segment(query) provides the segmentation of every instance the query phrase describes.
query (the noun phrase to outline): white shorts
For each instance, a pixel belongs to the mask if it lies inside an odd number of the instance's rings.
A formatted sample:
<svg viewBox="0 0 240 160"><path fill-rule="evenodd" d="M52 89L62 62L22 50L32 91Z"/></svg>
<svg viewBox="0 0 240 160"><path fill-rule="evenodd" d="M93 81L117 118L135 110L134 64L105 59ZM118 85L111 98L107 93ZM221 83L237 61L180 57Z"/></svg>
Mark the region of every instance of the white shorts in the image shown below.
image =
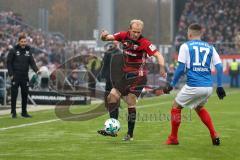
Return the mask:
<svg viewBox="0 0 240 160"><path fill-rule="evenodd" d="M201 106L205 104L210 96L211 96L213 89L213 87L191 87L187 85L184 85L180 92L177 95L175 99L175 100L180 106L185 107L192 109L196 108L197 106Z"/></svg>

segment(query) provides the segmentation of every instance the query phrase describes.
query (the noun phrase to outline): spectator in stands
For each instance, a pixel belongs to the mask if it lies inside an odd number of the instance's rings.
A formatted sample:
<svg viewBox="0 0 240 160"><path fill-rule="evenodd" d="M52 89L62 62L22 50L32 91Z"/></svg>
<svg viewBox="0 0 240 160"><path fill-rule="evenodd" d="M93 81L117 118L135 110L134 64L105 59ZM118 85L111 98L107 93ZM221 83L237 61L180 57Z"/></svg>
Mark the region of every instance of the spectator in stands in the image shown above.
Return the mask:
<svg viewBox="0 0 240 160"><path fill-rule="evenodd" d="M230 85L230 87L239 87L239 81L238 77L239 73L239 65L237 61L236 63L236 59L233 59L233 62L230 63L230 71L229 71L231 79L230 82L231 80Z"/></svg>
<svg viewBox="0 0 240 160"><path fill-rule="evenodd" d="M9 45L10 46L14 45L18 41L17 38L19 33L24 32L29 33L26 36L29 45L30 44L36 50L35 53L34 58L39 62L43 61L42 65L46 65L46 61L48 64L50 59L52 63L56 62L60 63L60 58L62 54L62 49L66 52L70 51L67 48L65 51L65 42L57 37L54 36L48 33L46 33L40 30L35 29L31 26L25 23L20 15L16 14L12 12L0 12L0 24L1 24L0 28L1 38L2 42L4 42L4 47L7 51ZM47 58L51 56L51 59ZM44 53L44 57L42 56Z"/></svg>
<svg viewBox="0 0 240 160"><path fill-rule="evenodd" d="M170 83L172 81L175 70L174 64L172 63L168 66L167 71L167 76L168 74L167 79L167 81Z"/></svg>
<svg viewBox="0 0 240 160"><path fill-rule="evenodd" d="M177 48L180 44L184 42L184 38L182 38L187 36L183 31L187 29L187 26L192 23L197 23L204 24L204 29L203 40L212 43L218 43L222 44L215 47L222 53L227 54L231 54L240 53L240 52L236 47L234 38L236 34L234 30L238 29L240 22L239 16L240 12L239 0L206 0L202 1L190 0L186 2L185 7L180 18L178 26L179 31L176 36L175 41Z"/></svg>
<svg viewBox="0 0 240 160"><path fill-rule="evenodd" d="M41 73L40 76L40 90L47 90L48 92L49 88L49 82L50 76L49 69L45 66L41 66L43 67L39 67L41 68L39 69Z"/></svg>
<svg viewBox="0 0 240 160"><path fill-rule="evenodd" d="M88 85L90 92L91 96L95 97L96 86L96 82L97 78L96 80L97 68L97 59L96 61L94 56L94 59L91 63L90 71L88 73Z"/></svg>
<svg viewBox="0 0 240 160"><path fill-rule="evenodd" d="M5 77L4 71L0 71L0 104L4 105L5 92L5 88L4 75ZM2 67L4 67L3 62L0 62L0 68L1 70L5 68Z"/></svg>
<svg viewBox="0 0 240 160"><path fill-rule="evenodd" d="M240 29L239 29L236 35L235 40L235 46L236 44L235 48L236 46L236 52L240 54Z"/></svg>
<svg viewBox="0 0 240 160"><path fill-rule="evenodd" d="M72 86L72 87L76 87L80 85L80 83L78 73L79 71L76 69L74 69L68 77L69 78L67 78L69 82Z"/></svg>

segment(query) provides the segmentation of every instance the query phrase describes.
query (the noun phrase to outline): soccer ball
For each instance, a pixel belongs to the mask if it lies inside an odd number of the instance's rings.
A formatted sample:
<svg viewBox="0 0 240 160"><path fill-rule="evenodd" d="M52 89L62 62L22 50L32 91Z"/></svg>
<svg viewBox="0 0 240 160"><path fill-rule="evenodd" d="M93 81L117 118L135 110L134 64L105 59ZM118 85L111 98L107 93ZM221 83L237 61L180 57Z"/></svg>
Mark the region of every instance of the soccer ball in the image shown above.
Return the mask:
<svg viewBox="0 0 240 160"><path fill-rule="evenodd" d="M110 134L117 134L120 129L120 123L117 119L111 118L109 119L107 119L104 124L106 126L104 128L107 133Z"/></svg>

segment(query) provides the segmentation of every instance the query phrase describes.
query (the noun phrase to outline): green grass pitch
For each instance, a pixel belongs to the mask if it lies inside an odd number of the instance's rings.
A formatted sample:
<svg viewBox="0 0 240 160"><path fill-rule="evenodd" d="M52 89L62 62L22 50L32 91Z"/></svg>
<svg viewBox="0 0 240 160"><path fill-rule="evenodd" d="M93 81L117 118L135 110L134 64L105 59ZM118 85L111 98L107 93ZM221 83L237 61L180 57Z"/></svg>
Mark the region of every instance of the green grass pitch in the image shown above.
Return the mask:
<svg viewBox="0 0 240 160"><path fill-rule="evenodd" d="M118 137L114 138L110 137L104 137L96 133L97 129L102 128L105 120L109 117L107 114L97 118L86 121L65 121L57 119L54 110L48 110L32 112L33 118L29 119L25 119L20 117L16 119L11 119L9 115L0 116L0 160L34 160L38 159L51 160L90 160L101 159L105 160L109 159L118 160L149 160L153 159L164 160L224 160L228 159L235 160L240 160L240 89L227 89L227 97L222 101L218 100L216 93L212 96L206 106L212 117L216 129L219 133L221 137L221 146L212 146L210 137L207 129L201 122L195 112L186 109L182 112L183 116L183 121L179 130L179 139L180 145L176 146L167 146L164 143L170 131L169 113L175 94L151 98L147 98L139 100L137 114L138 115L134 137L134 141L128 142L121 141L122 137L127 133L126 109L122 109L120 112L121 129ZM95 106L78 106L71 109L73 113L83 112L92 108ZM126 108L125 104L121 107Z"/></svg>

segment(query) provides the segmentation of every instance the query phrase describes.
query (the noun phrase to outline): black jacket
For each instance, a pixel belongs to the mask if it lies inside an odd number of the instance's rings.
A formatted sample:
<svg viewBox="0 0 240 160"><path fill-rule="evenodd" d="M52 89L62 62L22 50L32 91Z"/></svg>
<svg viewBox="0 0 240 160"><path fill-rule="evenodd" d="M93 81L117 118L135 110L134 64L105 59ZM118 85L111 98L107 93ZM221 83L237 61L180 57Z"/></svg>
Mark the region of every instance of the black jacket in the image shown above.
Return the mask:
<svg viewBox="0 0 240 160"><path fill-rule="evenodd" d="M101 77L107 80L108 81L110 81L110 75L111 61L112 57L116 54L121 54L121 51L118 49L111 49L113 50L106 51L103 58L103 64L101 73Z"/></svg>
<svg viewBox="0 0 240 160"><path fill-rule="evenodd" d="M36 64L32 55L33 49L29 46L24 47L26 48L22 48L18 45L14 46L9 52L7 58L7 67L9 76L13 76L15 78L28 78L29 65L36 73L38 70Z"/></svg>

